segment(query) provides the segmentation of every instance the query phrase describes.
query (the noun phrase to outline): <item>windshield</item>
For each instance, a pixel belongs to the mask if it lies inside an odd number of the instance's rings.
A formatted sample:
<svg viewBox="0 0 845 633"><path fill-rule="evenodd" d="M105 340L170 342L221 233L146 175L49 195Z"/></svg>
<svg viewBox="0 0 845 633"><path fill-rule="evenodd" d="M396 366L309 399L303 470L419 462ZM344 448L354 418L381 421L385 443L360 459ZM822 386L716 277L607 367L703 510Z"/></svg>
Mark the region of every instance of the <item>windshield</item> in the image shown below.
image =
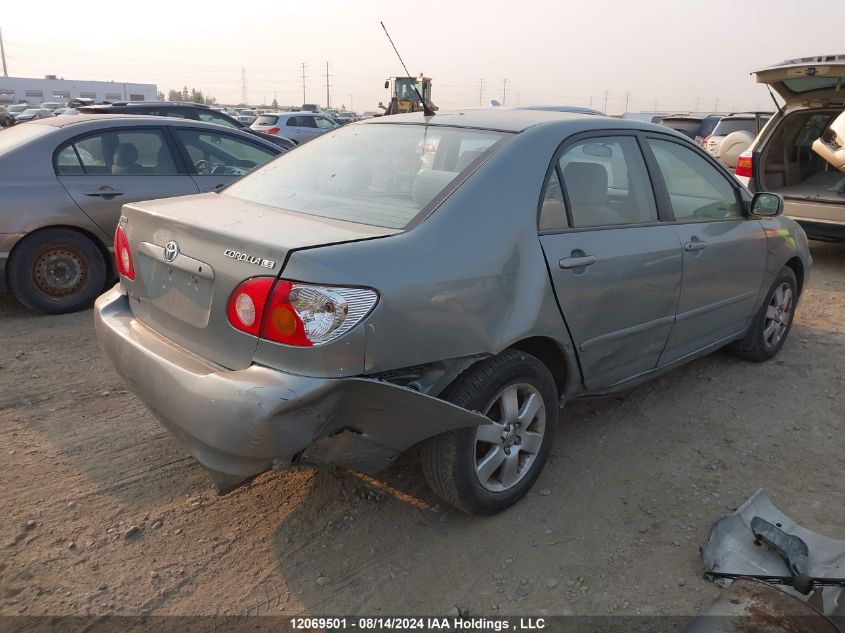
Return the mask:
<svg viewBox="0 0 845 633"><path fill-rule="evenodd" d="M403 228L462 172L479 161L492 146L509 136L505 133L436 126L372 124L341 128L290 152L232 185L222 194L274 207L306 214L389 228Z"/></svg>
<svg viewBox="0 0 845 633"><path fill-rule="evenodd" d="M49 133L54 130L53 126L30 124L26 125L14 126L4 130L0 135L0 156L1 156L22 145L34 139Z"/></svg>

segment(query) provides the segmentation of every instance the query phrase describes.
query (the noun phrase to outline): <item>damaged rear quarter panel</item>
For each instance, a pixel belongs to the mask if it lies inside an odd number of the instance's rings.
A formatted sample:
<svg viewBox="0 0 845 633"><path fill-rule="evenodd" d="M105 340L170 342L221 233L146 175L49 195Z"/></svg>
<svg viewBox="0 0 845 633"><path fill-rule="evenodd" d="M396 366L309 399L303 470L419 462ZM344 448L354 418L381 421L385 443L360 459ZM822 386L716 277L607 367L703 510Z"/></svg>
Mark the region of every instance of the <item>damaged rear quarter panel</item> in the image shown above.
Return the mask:
<svg viewBox="0 0 845 633"><path fill-rule="evenodd" d="M563 137L554 126L542 126L542 131L526 130L491 157L422 223L407 232L380 239L304 250L293 253L281 276L314 283L373 287L379 292L378 305L358 328L366 334L364 373L371 374L453 358L495 354L523 339L540 335L554 339L571 358L575 356L553 292L537 232L537 210L540 193L550 158ZM270 343L261 350L266 360L284 367L284 350ZM328 371L332 365L316 358L307 373ZM316 355L327 350L309 350Z"/></svg>

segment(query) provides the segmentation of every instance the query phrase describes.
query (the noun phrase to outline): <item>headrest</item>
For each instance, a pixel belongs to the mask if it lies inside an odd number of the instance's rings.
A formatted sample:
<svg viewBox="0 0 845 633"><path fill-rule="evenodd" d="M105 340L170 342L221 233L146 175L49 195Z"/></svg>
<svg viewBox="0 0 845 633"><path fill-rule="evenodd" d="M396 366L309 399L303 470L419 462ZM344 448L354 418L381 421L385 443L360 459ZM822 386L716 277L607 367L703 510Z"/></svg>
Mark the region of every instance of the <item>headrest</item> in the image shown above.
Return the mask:
<svg viewBox="0 0 845 633"><path fill-rule="evenodd" d="M563 177L571 204L578 204L601 205L606 202L608 186L608 172L603 166L596 163L580 162L571 162L564 168Z"/></svg>

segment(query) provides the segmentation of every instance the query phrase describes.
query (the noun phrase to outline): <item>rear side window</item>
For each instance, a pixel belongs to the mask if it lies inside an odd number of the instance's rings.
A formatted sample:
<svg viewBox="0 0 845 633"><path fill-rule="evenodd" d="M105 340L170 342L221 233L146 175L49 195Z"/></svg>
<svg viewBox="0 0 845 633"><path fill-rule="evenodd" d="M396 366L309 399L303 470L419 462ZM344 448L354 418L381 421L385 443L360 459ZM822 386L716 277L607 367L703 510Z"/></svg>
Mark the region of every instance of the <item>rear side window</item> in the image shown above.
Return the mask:
<svg viewBox="0 0 845 633"><path fill-rule="evenodd" d="M229 118L212 110L207 111L201 110L197 114L199 120L228 127L232 129L238 129L238 125Z"/></svg>
<svg viewBox="0 0 845 633"><path fill-rule="evenodd" d="M656 221L658 217L654 196L639 146L635 137L593 137L579 142L567 148L559 160L558 167L568 199L573 227L588 227L639 223Z"/></svg>
<svg viewBox="0 0 845 633"><path fill-rule="evenodd" d="M161 130L128 130L126 131L111 131L86 137L60 147L56 155L55 167L57 175L176 175L178 171L172 154Z"/></svg>
<svg viewBox="0 0 845 633"><path fill-rule="evenodd" d="M466 169L470 169L487 155L497 143L512 136L505 133L438 126L379 124L342 127L332 133L298 148L229 187L223 194L273 207L306 214L389 228L404 228Z"/></svg>
<svg viewBox="0 0 845 633"><path fill-rule="evenodd" d="M742 217L742 213L736 191L722 174L702 156L693 150L673 142L654 139L648 139L649 143L668 191L675 219L680 220L699 219L703 220Z"/></svg>

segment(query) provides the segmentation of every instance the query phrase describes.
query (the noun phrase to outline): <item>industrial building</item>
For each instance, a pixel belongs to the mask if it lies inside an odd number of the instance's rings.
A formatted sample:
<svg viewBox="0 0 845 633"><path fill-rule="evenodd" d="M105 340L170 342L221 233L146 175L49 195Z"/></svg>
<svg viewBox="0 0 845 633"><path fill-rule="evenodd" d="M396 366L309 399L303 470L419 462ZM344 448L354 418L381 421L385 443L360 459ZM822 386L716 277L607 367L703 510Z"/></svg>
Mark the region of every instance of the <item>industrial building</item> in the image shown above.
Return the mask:
<svg viewBox="0 0 845 633"><path fill-rule="evenodd" d="M53 102L66 103L75 98L93 99L97 102L108 101L151 101L157 98L157 85L106 81L91 81L69 80L52 75L48 75L44 78L0 77L0 105L23 103L38 105L44 102Z"/></svg>

